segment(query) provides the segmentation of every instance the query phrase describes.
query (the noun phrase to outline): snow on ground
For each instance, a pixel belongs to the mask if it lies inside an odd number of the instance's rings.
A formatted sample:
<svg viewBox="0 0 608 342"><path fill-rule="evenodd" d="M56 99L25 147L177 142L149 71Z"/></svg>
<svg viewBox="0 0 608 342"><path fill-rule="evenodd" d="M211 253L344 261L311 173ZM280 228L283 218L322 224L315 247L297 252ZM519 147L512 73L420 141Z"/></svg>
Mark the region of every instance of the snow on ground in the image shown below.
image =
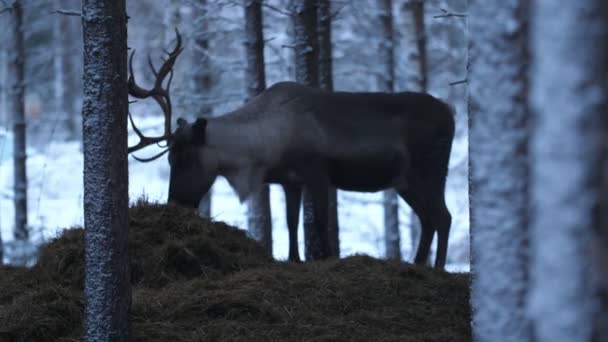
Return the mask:
<svg viewBox="0 0 608 342"><path fill-rule="evenodd" d="M28 217L34 240L43 240L55 236L63 229L83 224L82 200L83 194L83 158L79 142L51 142L41 150L29 150L27 163L28 181ZM383 218L380 193L365 194L339 191L339 212L341 255L365 254L380 258L384 255L382 222ZM167 197L169 170L168 160L164 157L149 163L141 163L129 158L129 195L132 202L144 195L150 200L164 202ZM454 217L450 240L447 269L453 271L469 271L468 256L468 210L466 206L466 189L453 189L449 177L447 198L448 206ZM13 190L12 146L6 132L0 131L0 230L4 242L13 241L12 232L14 213L12 200ZM219 178L213 186L212 207L212 219L246 229L246 205L240 203L224 178ZM283 194L279 186L271 185L271 204L273 228L273 254L278 259L286 259L288 254L288 237L285 219ZM401 222L402 255L405 260L413 260L409 230L409 207L402 201ZM161 122L154 118L138 118L138 126L146 134L159 134L162 126ZM455 144L453 151L453 163L458 162L466 151L466 144ZM149 156L159 151L157 146L153 146L137 154L142 157ZM300 227L300 252L303 253L303 233ZM129 136L129 144L136 144L137 136Z"/></svg>

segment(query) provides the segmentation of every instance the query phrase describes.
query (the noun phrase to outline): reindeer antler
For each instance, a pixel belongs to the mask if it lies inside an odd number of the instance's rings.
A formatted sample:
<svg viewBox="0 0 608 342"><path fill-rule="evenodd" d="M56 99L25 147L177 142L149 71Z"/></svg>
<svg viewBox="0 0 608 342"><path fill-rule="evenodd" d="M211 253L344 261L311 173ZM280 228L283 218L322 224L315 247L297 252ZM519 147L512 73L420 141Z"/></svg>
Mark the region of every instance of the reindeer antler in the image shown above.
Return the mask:
<svg viewBox="0 0 608 342"><path fill-rule="evenodd" d="M128 153L132 153L150 145L159 143L166 140L170 146L172 109L170 95L170 88L173 76L173 68L177 58L183 50L182 45L182 40L178 30L175 29L177 40L176 47L170 52L168 52L168 57L157 71L154 67L149 55L148 58L148 63L156 79L152 88L148 90L141 87L136 83L132 64L135 51L134 49L129 58L129 66L130 72L128 82L128 91L131 96L142 99L152 97L160 106L165 116L164 133L162 136L152 137L145 136L136 126L129 111L129 119L134 130L140 139L136 145L128 147ZM150 161L158 158L169 150L166 150L150 158L142 159L134 156L135 159L144 162ZM165 89L163 84L167 76L169 76Z"/></svg>

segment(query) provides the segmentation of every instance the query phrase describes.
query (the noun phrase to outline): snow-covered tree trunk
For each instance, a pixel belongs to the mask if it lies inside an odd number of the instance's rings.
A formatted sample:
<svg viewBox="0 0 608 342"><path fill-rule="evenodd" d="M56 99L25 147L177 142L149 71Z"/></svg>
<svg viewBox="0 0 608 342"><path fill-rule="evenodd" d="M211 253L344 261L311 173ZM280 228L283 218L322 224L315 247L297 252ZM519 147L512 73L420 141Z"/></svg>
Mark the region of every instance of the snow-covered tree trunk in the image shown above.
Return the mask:
<svg viewBox="0 0 608 342"><path fill-rule="evenodd" d="M245 46L246 58L245 83L247 99L251 98L262 92L266 88L264 50L263 27L262 5L260 1L247 0L243 0L245 24ZM269 186L265 185L259 193L253 195L248 202L248 229L255 240L259 241L267 252L272 256L272 230L269 191Z"/></svg>
<svg viewBox="0 0 608 342"><path fill-rule="evenodd" d="M378 90L386 92L394 92L395 74L394 48L393 25L392 0L380 0L378 3L378 14L381 25L381 29L382 39L378 48L379 62L382 70L378 84ZM394 189L383 191L384 224L385 236L385 257L393 259L401 259L400 233L399 230L399 197L397 193Z"/></svg>
<svg viewBox="0 0 608 342"><path fill-rule="evenodd" d="M535 121L530 147L531 160L531 197L533 201L531 219L531 251L529 310L536 342L581 341L608 341L606 318L607 282L606 235L607 191L606 184L608 155L607 151L608 71L608 3L603 0L575 1L534 1L531 31L532 39L531 100Z"/></svg>
<svg viewBox="0 0 608 342"><path fill-rule="evenodd" d="M84 321L84 341L130 341L130 317L131 295L129 274L128 235L128 180L127 157L127 123L128 103L127 80L127 30L125 0L84 0L82 11L84 46L84 97L82 113L83 119L84 179L85 268L85 291L86 301Z"/></svg>
<svg viewBox="0 0 608 342"><path fill-rule="evenodd" d="M27 188L26 165L26 132L25 109L25 72L24 68L25 58L23 19L23 8L21 0L16 0L12 5L10 12L11 19L10 32L9 65L8 70L10 74L11 85L10 90L9 112L12 118L13 125L14 143L13 157L14 159L14 200L15 214L14 237L18 240L27 240L29 236L27 224Z"/></svg>
<svg viewBox="0 0 608 342"><path fill-rule="evenodd" d="M332 60L332 40L331 25L332 21L331 8L331 0L318 0L317 9L319 52L319 87L326 90L333 91ZM328 234L332 255L339 257L340 253L339 227L338 214L338 206L337 191L334 187L330 187L328 194L328 204L329 208L328 215Z"/></svg>
<svg viewBox="0 0 608 342"><path fill-rule="evenodd" d="M473 314L473 333L475 341L505 341L522 342L529 341L530 335L529 323L525 315L525 299L527 283L527 243L529 206L528 195L528 156L529 116L527 71L528 59L528 23L529 13L527 0L507 0L491 3L484 0L470 0L469 27L471 34L469 76L469 130L470 206L472 290L471 299Z"/></svg>
<svg viewBox="0 0 608 342"><path fill-rule="evenodd" d="M195 71L193 78L193 90L197 96L208 97L211 91L212 87L211 64L209 54L209 13L207 0L197 0L193 6L196 19L200 24L197 30L193 52L193 68ZM199 214L206 218L211 216L211 199L212 190L204 195L199 204ZM197 117L211 116L213 108L210 105L196 101L194 104L192 113ZM172 19L173 25L177 25L178 18ZM179 12L178 7L171 10ZM169 29L174 30L171 26Z"/></svg>
<svg viewBox="0 0 608 342"><path fill-rule="evenodd" d="M293 32L295 67L295 80L300 83L316 87L318 86L318 52L317 21L316 0L293 0L292 4L293 8L292 18L293 22ZM305 243L305 258L308 260L315 260L322 256L320 238L315 229L313 204L310 192L304 189L302 196L304 237Z"/></svg>

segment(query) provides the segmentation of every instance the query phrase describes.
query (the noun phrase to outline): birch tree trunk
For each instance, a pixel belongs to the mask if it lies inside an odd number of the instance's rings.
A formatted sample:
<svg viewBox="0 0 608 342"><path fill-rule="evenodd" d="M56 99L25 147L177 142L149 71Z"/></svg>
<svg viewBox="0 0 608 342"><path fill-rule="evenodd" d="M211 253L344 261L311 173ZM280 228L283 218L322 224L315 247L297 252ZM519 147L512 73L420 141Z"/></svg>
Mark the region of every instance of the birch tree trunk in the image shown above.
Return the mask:
<svg viewBox="0 0 608 342"><path fill-rule="evenodd" d="M14 237L18 240L27 240L29 236L27 224L27 188L26 165L26 132L25 109L25 79L24 70L25 56L22 0L15 0L10 11L11 19L10 29L11 33L9 53L9 66L8 70L10 74L11 86L10 91L9 112L12 116L13 122L14 146L13 154L14 162L14 198L15 214Z"/></svg>
<svg viewBox="0 0 608 342"><path fill-rule="evenodd" d="M381 23L382 39L378 50L378 54L382 70L378 88L384 92L394 92L395 72L394 48L392 4L392 0L380 0L378 3L378 10L379 22ZM383 191L384 222L385 238L385 252L386 258L401 260L401 254L399 224L399 198L397 192L393 189Z"/></svg>
<svg viewBox="0 0 608 342"><path fill-rule="evenodd" d="M318 0L317 9L319 52L319 87L324 90L333 91L332 44L332 40L331 25L332 21L331 12L331 0ZM328 215L328 233L332 256L340 257L339 223L338 218L338 206L337 191L334 187L330 187L328 194L328 204L329 208Z"/></svg>
<svg viewBox="0 0 608 342"><path fill-rule="evenodd" d="M245 24L245 46L246 58L245 81L247 100L259 94L266 88L265 73L262 3L258 1L248 0L243 0ZM272 229L270 205L269 192L269 186L265 184L259 193L253 195L248 202L248 229L254 239L260 242L269 255L272 255Z"/></svg>
<svg viewBox="0 0 608 342"><path fill-rule="evenodd" d="M607 140L608 80L608 3L603 0L533 2L532 33L531 99L535 118L530 151L532 157L531 182L531 197L533 201L531 220L531 252L529 307L536 342L581 341L607 341L607 274L608 260L606 239L608 190L607 183L608 144Z"/></svg>
<svg viewBox="0 0 608 342"><path fill-rule="evenodd" d="M293 6L294 53L295 63L295 78L297 82L314 87L318 87L318 52L319 54L317 31L317 21L316 0L294 0L292 4ZM313 204L311 195L305 187L302 193L303 219L305 246L305 258L308 260L314 260L322 257L320 238L316 231Z"/></svg>
<svg viewBox="0 0 608 342"><path fill-rule="evenodd" d="M85 269L85 291L86 301L84 321L84 341L130 341L130 319L131 293L129 275L128 234L128 180L127 157L127 121L128 103L127 80L127 31L125 0L84 0L82 11L84 46L84 97L82 113L83 118L84 178Z"/></svg>
<svg viewBox="0 0 608 342"><path fill-rule="evenodd" d="M528 155L529 117L527 72L528 58L528 0L510 0L490 3L484 0L470 0L469 27L471 33L469 77L469 133L470 207L472 288L471 299L473 314L473 335L475 341L503 341L524 342L530 340L530 326L525 314L525 301L527 278L528 191Z"/></svg>
<svg viewBox="0 0 608 342"><path fill-rule="evenodd" d="M201 24L196 35L193 53L194 64L193 66L195 71L193 79L194 86L193 91L199 96L206 97L210 94L212 86L211 68L209 54L209 19L210 19L207 0L198 0L194 6L195 10L196 18ZM203 197L199 204L199 214L204 217L211 217L211 197L212 191L208 191ZM197 117L211 116L212 112L212 106L198 101L194 105L192 113ZM177 25L178 18L173 18L173 25ZM173 11L179 13L179 9L174 7Z"/></svg>

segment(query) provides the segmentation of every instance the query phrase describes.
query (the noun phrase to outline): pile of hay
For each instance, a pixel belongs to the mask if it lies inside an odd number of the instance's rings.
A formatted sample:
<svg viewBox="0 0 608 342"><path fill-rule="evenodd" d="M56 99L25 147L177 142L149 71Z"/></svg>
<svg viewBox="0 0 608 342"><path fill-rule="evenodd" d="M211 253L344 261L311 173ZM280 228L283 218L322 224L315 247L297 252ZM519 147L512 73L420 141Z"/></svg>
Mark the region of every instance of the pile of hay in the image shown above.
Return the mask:
<svg viewBox="0 0 608 342"><path fill-rule="evenodd" d="M468 275L446 273L402 263L385 261L363 256L300 264L273 261L256 242L246 237L244 231L219 223L200 219L188 210L166 205L139 204L130 209L131 280L133 287L132 328L134 341L457 341L471 340ZM37 265L30 269L7 267L0 267L0 341L72 341L81 339L82 329L84 263L83 258L83 229L69 229L44 247Z"/></svg>

